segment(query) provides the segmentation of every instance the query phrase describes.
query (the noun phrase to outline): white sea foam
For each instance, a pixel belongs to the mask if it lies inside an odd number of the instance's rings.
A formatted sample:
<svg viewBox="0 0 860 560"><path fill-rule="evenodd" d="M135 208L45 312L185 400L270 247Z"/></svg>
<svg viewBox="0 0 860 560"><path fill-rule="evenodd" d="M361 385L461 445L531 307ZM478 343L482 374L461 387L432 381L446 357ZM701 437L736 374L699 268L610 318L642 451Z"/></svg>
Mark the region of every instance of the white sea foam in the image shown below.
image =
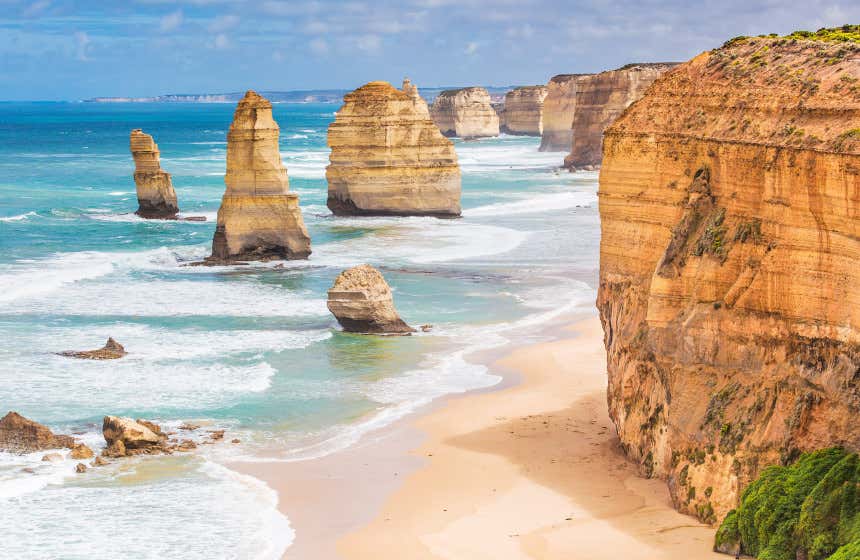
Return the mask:
<svg viewBox="0 0 860 560"><path fill-rule="evenodd" d="M288 139L306 139L309 137L305 134L293 134L289 136Z"/></svg>
<svg viewBox="0 0 860 560"><path fill-rule="evenodd" d="M0 217L0 222L14 222L26 220L27 218L38 215L35 211L31 211L23 214L8 216Z"/></svg>
<svg viewBox="0 0 860 560"><path fill-rule="evenodd" d="M577 207L586 207L597 203L596 193L589 191L570 191L568 192L557 192L541 194L532 194L514 202L497 203L464 210L463 215L467 217L504 216L557 211Z"/></svg>
<svg viewBox="0 0 860 560"><path fill-rule="evenodd" d="M464 174L481 174L503 172L509 172L515 170L541 170L550 171L559 167L563 164L563 155L556 152L539 152L535 145L509 142L492 141L487 143L459 142L455 144L460 166Z"/></svg>
<svg viewBox="0 0 860 560"><path fill-rule="evenodd" d="M319 179L325 177L325 169L329 162L329 154L328 150L308 150L306 151L289 151L281 152L281 156L285 166L286 166L290 177Z"/></svg>

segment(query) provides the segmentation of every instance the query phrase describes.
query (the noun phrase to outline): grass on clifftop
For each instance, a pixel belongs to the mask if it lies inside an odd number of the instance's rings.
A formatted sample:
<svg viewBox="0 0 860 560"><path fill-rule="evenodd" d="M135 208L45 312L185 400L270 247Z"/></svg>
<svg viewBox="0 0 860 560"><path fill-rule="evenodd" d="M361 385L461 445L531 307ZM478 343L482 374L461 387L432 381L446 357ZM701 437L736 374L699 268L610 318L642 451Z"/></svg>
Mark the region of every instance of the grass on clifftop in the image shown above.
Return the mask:
<svg viewBox="0 0 860 560"><path fill-rule="evenodd" d="M803 454L794 465L768 467L743 493L740 506L727 515L716 535L716 548L726 552L734 552L739 544L742 551L761 560L794 560L801 557L810 560L860 560L860 456L838 448L831 448Z"/></svg>
<svg viewBox="0 0 860 560"><path fill-rule="evenodd" d="M777 34L761 35L759 37L805 40L828 42L847 42L860 43L860 25L842 25L844 26L833 28L822 28L814 32L806 31L796 31L788 35L781 37ZM745 41L751 37L739 36L724 43L723 47L729 47Z"/></svg>

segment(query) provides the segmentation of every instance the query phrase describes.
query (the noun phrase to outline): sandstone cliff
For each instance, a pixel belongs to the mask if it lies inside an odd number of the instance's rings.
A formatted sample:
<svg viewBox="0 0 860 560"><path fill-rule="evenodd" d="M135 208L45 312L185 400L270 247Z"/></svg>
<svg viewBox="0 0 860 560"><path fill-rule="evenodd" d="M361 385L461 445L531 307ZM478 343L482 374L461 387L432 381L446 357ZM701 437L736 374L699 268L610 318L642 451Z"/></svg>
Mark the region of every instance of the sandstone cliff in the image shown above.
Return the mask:
<svg viewBox="0 0 860 560"><path fill-rule="evenodd" d="M139 206L136 214L144 218L174 219L178 211L177 197L173 187L170 174L162 170L160 166L160 153L157 146L152 137L138 129L134 129L130 135L130 148L135 164L134 178Z"/></svg>
<svg viewBox="0 0 860 560"><path fill-rule="evenodd" d="M670 63L651 63L647 64L631 64L616 70L602 72L584 78L578 82L573 120L570 153L565 159L565 167L572 168L601 164L602 155L601 147L604 130L619 117L626 108L641 97L652 83L664 72L675 65Z"/></svg>
<svg viewBox="0 0 860 560"><path fill-rule="evenodd" d="M345 331L369 334L407 334L415 331L400 318L394 306L392 293L389 286L380 272L370 265L362 265L345 270L337 277L333 286L329 291L327 305Z"/></svg>
<svg viewBox="0 0 860 560"><path fill-rule="evenodd" d="M504 133L518 135L541 136L543 129L542 119L544 103L548 93L547 86L527 86L515 88L505 95L503 123L501 129Z"/></svg>
<svg viewBox="0 0 860 560"><path fill-rule="evenodd" d="M456 216L460 214L461 179L457 158L452 142L443 136L430 118L426 103L419 95L416 87L406 80L401 91L386 82L372 82L346 95L342 106L328 130L328 144L331 149L329 166L326 171L328 183L328 207L337 215L413 215Z"/></svg>
<svg viewBox="0 0 860 560"><path fill-rule="evenodd" d="M432 105L430 111L433 120L444 135L469 139L498 136L500 131L499 117L492 105L490 96L486 89L478 87L470 87L461 89L444 91L437 96Z"/></svg>
<svg viewBox="0 0 860 560"><path fill-rule="evenodd" d="M299 206L298 195L289 192L289 181L279 153L279 128L272 115L272 104L254 91L248 91L238 104L228 134L227 156L225 181L226 189L218 215L210 262L277 259L305 259L310 253L310 240Z"/></svg>
<svg viewBox="0 0 860 560"><path fill-rule="evenodd" d="M599 193L602 235L598 305L604 329L608 360L610 413L628 456L640 462L646 474L666 478L676 507L709 522L719 521L737 502L739 493L765 465L793 460L800 452L838 444L856 450L860 445L860 278L860 53L859 44L769 37L735 40L667 72L605 132Z"/></svg>
<svg viewBox="0 0 860 560"><path fill-rule="evenodd" d="M547 95L544 101L542 122L543 127L540 151L557 151L570 152L572 136L572 125L578 85L582 80L591 74L563 74L552 77L547 85Z"/></svg>

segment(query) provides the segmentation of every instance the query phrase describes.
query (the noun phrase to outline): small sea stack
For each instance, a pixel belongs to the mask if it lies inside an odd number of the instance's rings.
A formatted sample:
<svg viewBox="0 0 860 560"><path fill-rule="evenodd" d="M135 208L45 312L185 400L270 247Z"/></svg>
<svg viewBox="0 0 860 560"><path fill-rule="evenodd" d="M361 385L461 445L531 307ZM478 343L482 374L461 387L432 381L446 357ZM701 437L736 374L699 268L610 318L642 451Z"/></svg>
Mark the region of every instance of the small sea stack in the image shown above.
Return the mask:
<svg viewBox="0 0 860 560"><path fill-rule="evenodd" d="M62 356L82 359L101 360L119 359L127 354L123 346L117 342L110 336L105 345L101 348L93 350L81 351L63 351L58 354Z"/></svg>
<svg viewBox="0 0 860 560"><path fill-rule="evenodd" d="M334 285L328 292L327 306L346 332L369 334L388 334L405 335L416 331L400 318L394 306L391 289L380 272L370 265L361 265L343 271L336 279Z"/></svg>
<svg viewBox="0 0 860 560"><path fill-rule="evenodd" d="M212 254L206 264L283 259L306 259L311 253L310 240L299 206L298 195L289 192L289 183L286 169L281 161L279 149L279 127L273 117L271 102L253 91L248 91L238 104L227 136L226 189L217 217L217 225L213 240Z"/></svg>
<svg viewBox="0 0 860 560"><path fill-rule="evenodd" d="M61 448L74 448L77 444L71 436L53 434L48 427L24 417L13 411L9 411L0 421L0 451L12 453L29 453L37 451Z"/></svg>
<svg viewBox="0 0 860 560"><path fill-rule="evenodd" d="M329 165L326 170L328 185L327 206L336 215L385 215L455 217L460 215L461 178L457 157L452 142L443 136L431 120L426 102L419 96L417 88L406 78L400 91L385 81L371 82L346 95L342 106L328 129L328 144L331 149Z"/></svg>
<svg viewBox="0 0 860 560"><path fill-rule="evenodd" d="M558 152L569 152L572 140L572 125L576 103L576 95L579 84L591 74L560 74L551 78L547 86L547 95L544 101L543 108L541 143L539 151Z"/></svg>
<svg viewBox="0 0 860 560"><path fill-rule="evenodd" d="M543 108L545 99L548 94L547 86L525 86L516 88L508 92L505 97L504 108L501 131L505 133L514 135L541 136L543 129Z"/></svg>
<svg viewBox="0 0 860 560"><path fill-rule="evenodd" d="M500 121L498 113L493 107L491 97L485 88L479 87L470 87L459 89L443 91L437 96L432 105L430 111L432 118L444 136L472 139L498 136L500 131Z"/></svg>
<svg viewBox="0 0 860 560"><path fill-rule="evenodd" d="M160 168L160 153L157 145L151 135L145 133L140 129L133 129L130 135L130 148L135 165L134 178L139 206L135 214L148 219L175 219L179 210L176 193L172 184L171 175Z"/></svg>

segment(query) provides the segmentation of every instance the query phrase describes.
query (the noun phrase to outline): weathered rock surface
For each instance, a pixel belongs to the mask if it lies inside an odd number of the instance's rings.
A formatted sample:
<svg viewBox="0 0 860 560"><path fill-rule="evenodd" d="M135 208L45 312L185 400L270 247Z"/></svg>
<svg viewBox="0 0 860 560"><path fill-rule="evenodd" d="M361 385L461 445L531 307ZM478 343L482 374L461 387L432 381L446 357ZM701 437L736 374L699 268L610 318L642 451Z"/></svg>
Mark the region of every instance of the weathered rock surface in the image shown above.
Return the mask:
<svg viewBox="0 0 860 560"><path fill-rule="evenodd" d="M345 270L337 277L333 286L328 292L327 306L346 332L390 334L407 334L415 331L400 318L394 307L392 293L389 286L380 272L370 265L362 265Z"/></svg>
<svg viewBox="0 0 860 560"><path fill-rule="evenodd" d="M298 194L290 193L287 172L281 160L278 146L279 128L272 115L272 104L254 91L248 91L238 104L228 133L226 187L218 214L210 263L280 259L304 259L310 254L310 240L299 206Z"/></svg>
<svg viewBox="0 0 860 560"><path fill-rule="evenodd" d="M674 63L642 63L628 65L616 70L602 72L581 79L577 84L575 108L572 124L572 141L570 147L570 153L565 159L565 168L575 168L590 165L600 165L602 158L602 141L604 130L620 116L626 108L641 97L652 83L663 73L674 66Z"/></svg>
<svg viewBox="0 0 860 560"><path fill-rule="evenodd" d="M86 459L94 457L94 453L91 448L84 444L80 443L73 446L69 455L70 459Z"/></svg>
<svg viewBox="0 0 860 560"><path fill-rule="evenodd" d="M477 87L443 91L435 99L430 109L431 117L443 135L469 139L498 136L500 131L499 116L494 108L489 94L485 88Z"/></svg>
<svg viewBox="0 0 860 560"><path fill-rule="evenodd" d="M448 217L460 215L461 174L452 141L443 137L430 118L427 106L414 85L405 79L402 91L385 82L371 82L346 95L342 106L328 130L328 144L331 148L330 163L326 171L328 183L328 206L335 215L426 215Z"/></svg>
<svg viewBox="0 0 860 560"><path fill-rule="evenodd" d="M133 450L145 450L163 446L167 438L156 424L145 421L113 416L105 416L103 420L103 435L108 447L120 448L127 453Z"/></svg>
<svg viewBox="0 0 860 560"><path fill-rule="evenodd" d="M135 164L134 178L139 206L136 214L144 218L169 219L175 219L179 210L175 191L172 184L171 175L160 168L160 153L157 145L151 136L136 128L130 135L130 148Z"/></svg>
<svg viewBox="0 0 860 560"><path fill-rule="evenodd" d="M676 507L709 522L719 521L737 502L739 493L766 465L792 460L799 452L837 445L857 451L860 443L860 265L860 45L797 39L757 38L730 42L667 72L605 132L600 182L601 264L598 302L608 356L608 404L626 454L640 462L645 474L666 478Z"/></svg>
<svg viewBox="0 0 860 560"><path fill-rule="evenodd" d="M24 417L15 412L8 412L0 421L0 451L15 453L27 453L49 449L64 448L73 448L76 443L72 437L63 435L56 435L47 427Z"/></svg>
<svg viewBox="0 0 860 560"><path fill-rule="evenodd" d="M504 118L501 128L502 132L515 135L541 136L543 131L543 106L548 93L548 86L523 86L507 92L504 104Z"/></svg>
<svg viewBox="0 0 860 560"><path fill-rule="evenodd" d="M106 343L102 348L86 351L64 351L59 353L59 355L83 359L101 360L116 359L123 357L127 354L122 345L117 342L110 336Z"/></svg>
<svg viewBox="0 0 860 560"><path fill-rule="evenodd" d="M570 152L572 139L572 126L576 100L577 87L581 80L591 74L563 74L552 77L547 86L547 95L544 101L542 124L543 128L540 151L557 151Z"/></svg>

